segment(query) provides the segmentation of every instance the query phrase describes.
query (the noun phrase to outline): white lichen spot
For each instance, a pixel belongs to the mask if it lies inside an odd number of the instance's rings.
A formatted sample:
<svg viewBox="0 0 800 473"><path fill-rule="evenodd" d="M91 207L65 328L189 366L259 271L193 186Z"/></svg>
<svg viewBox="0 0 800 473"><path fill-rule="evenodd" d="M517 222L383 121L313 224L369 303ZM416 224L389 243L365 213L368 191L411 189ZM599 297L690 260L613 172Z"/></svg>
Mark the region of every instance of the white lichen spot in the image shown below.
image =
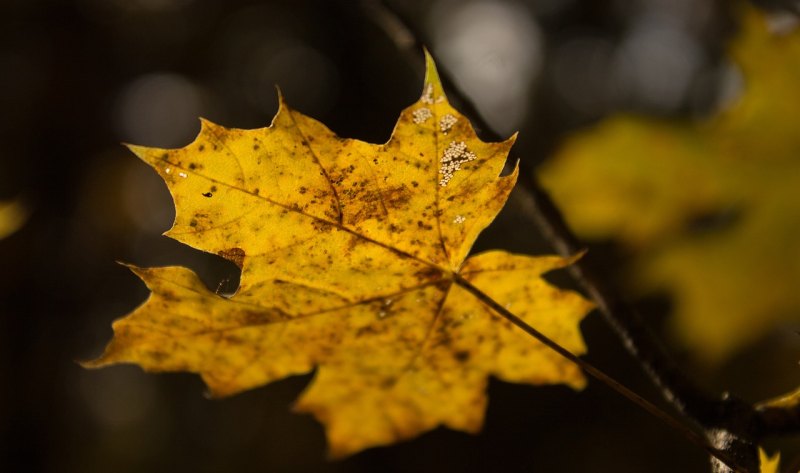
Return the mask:
<svg viewBox="0 0 800 473"><path fill-rule="evenodd" d="M421 100L424 103L428 104L432 104L434 103L433 96L433 85L429 83L430 84L426 84Z"/></svg>
<svg viewBox="0 0 800 473"><path fill-rule="evenodd" d="M439 125L440 129L444 134L448 133L458 120L456 117L450 114L445 114L439 121Z"/></svg>
<svg viewBox="0 0 800 473"><path fill-rule="evenodd" d="M427 108L423 107L416 110L412 113L414 123L419 124L423 123L433 116L432 112Z"/></svg>
<svg viewBox="0 0 800 473"><path fill-rule="evenodd" d="M383 319L389 316L389 311L394 301L392 298L387 298L382 300L382 306L379 311L377 315L378 319Z"/></svg>
<svg viewBox="0 0 800 473"><path fill-rule="evenodd" d="M171 174L172 169L170 168L172 167L166 167L164 170L166 174Z"/></svg>
<svg viewBox="0 0 800 473"><path fill-rule="evenodd" d="M440 96L436 99L435 103L440 103L445 101L445 96L443 95L441 96Z"/></svg>
<svg viewBox="0 0 800 473"><path fill-rule="evenodd" d="M441 177L439 182L440 186L444 187L449 183L456 171L460 170L462 164L476 159L477 157L474 153L468 150L465 143L463 141L459 142L451 142L445 150L440 161L440 173Z"/></svg>
<svg viewBox="0 0 800 473"><path fill-rule="evenodd" d="M462 224L464 223L466 219L465 217L461 215L457 215L453 220L453 223L458 224Z"/></svg>
<svg viewBox="0 0 800 473"><path fill-rule="evenodd" d="M188 174L184 172L180 172L178 173L179 177L183 178L187 178L188 176Z"/></svg>

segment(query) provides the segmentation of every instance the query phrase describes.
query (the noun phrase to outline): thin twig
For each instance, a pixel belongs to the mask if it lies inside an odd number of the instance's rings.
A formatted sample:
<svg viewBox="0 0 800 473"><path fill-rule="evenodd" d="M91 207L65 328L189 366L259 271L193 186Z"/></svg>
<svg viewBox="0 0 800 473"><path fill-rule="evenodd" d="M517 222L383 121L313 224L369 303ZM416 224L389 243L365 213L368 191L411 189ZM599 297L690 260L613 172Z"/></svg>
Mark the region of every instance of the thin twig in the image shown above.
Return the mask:
<svg viewBox="0 0 800 473"><path fill-rule="evenodd" d="M746 469L738 465L735 460L726 453L711 446L706 439L644 398L591 364L585 361L539 331L511 312L460 275L454 274L454 282L469 292L500 316L504 318L561 356L580 367L586 373L604 384L642 408L676 431L681 432L685 437L736 472L747 473Z"/></svg>

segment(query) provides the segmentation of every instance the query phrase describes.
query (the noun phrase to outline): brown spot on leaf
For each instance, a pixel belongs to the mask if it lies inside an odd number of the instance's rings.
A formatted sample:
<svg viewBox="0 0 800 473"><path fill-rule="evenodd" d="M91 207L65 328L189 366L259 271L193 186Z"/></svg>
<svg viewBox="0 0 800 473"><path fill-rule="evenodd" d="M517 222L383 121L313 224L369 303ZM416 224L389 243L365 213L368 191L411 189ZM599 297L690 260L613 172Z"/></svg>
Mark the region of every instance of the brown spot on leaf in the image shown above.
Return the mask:
<svg viewBox="0 0 800 473"><path fill-rule="evenodd" d="M355 334L356 338L358 338L367 335L373 335L379 333L379 331L375 326L371 325L366 325L368 326L361 327L357 330Z"/></svg>
<svg viewBox="0 0 800 473"><path fill-rule="evenodd" d="M454 357L457 361L462 363L468 361L471 355L470 352L466 351L457 351L455 352L454 353Z"/></svg>
<svg viewBox="0 0 800 473"><path fill-rule="evenodd" d="M145 356L157 364L163 363L170 358L170 355L162 351L150 350L145 353Z"/></svg>
<svg viewBox="0 0 800 473"><path fill-rule="evenodd" d="M345 252L349 254L355 249L355 247L365 243L365 241L362 237L355 235L350 235L346 244Z"/></svg>
<svg viewBox="0 0 800 473"><path fill-rule="evenodd" d="M291 317L289 315L277 309L268 309L270 310L258 311L254 310L250 311L246 311L241 314L241 324L244 326L251 326L262 325L275 322L279 320L285 320Z"/></svg>
<svg viewBox="0 0 800 473"><path fill-rule="evenodd" d="M414 275L420 282L425 282L438 280L443 278L443 273L437 267L430 266L416 272Z"/></svg>
<svg viewBox="0 0 800 473"><path fill-rule="evenodd" d="M159 294L163 300L171 302L176 302L181 300L174 291L164 290Z"/></svg>
<svg viewBox="0 0 800 473"><path fill-rule="evenodd" d="M246 255L244 250L237 247L232 248L221 251L217 254L233 262L238 267L241 269L243 266L243 262Z"/></svg>
<svg viewBox="0 0 800 473"><path fill-rule="evenodd" d="M319 220L313 220L312 225L315 230L320 233L327 233L331 232L334 228L334 226L326 222Z"/></svg>
<svg viewBox="0 0 800 473"><path fill-rule="evenodd" d="M228 335L224 335L222 339L225 343L233 345L238 345L244 342L244 339L238 336L230 334L226 334Z"/></svg>
<svg viewBox="0 0 800 473"><path fill-rule="evenodd" d="M359 205L353 207L358 210L346 216L346 223L352 225L356 223L374 218L378 219L383 218L391 211L405 211L412 196L411 191L404 185L381 189L365 189L361 188L355 192L354 197L357 201Z"/></svg>
<svg viewBox="0 0 800 473"><path fill-rule="evenodd" d="M379 383L380 388L385 389L390 389L397 383L397 378L393 377L385 378ZM396 438L403 438L402 433L398 432L395 434ZM398 426L392 425L393 428L396 428Z"/></svg>

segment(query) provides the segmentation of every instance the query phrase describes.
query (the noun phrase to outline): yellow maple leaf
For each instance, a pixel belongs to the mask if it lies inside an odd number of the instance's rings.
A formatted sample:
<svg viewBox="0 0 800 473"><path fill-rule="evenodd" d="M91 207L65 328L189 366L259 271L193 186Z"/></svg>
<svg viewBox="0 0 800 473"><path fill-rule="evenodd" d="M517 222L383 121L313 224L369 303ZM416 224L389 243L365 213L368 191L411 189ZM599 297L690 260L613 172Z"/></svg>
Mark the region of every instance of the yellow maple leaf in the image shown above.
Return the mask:
<svg viewBox="0 0 800 473"><path fill-rule="evenodd" d="M773 457L769 457L763 449L759 447L760 473L779 473L780 455L778 452Z"/></svg>
<svg viewBox="0 0 800 473"><path fill-rule="evenodd" d="M325 425L331 454L337 457L416 436L439 425L473 433L480 429L485 413L487 376L529 384L564 383L579 390L585 383L580 370L502 319L456 281L461 277L574 353L586 352L577 324L592 307L581 295L550 286L539 275L571 263L561 257L534 257L491 251L465 259L477 236L494 218L507 199L518 175L499 176L514 138L501 143L480 142L468 121L448 104L431 58L427 55L427 71L422 98L403 112L389 141L382 146L338 137L322 124L291 109L282 101L271 127L253 130L229 129L204 121L198 138L184 149L166 150L131 146L134 152L158 171L169 187L176 205L176 221L167 235L196 248L224 256L242 267L241 286L229 299L210 292L192 271L178 267L133 269L153 292L145 304L113 325L115 334L103 355L88 367L131 361L150 371L192 371L200 374L214 396L225 396L317 368L316 376L295 405L298 411L310 412Z"/></svg>
<svg viewBox="0 0 800 473"><path fill-rule="evenodd" d="M9 201L0 201L0 239L4 238L16 232L19 228L23 226L28 217L28 209L23 203L18 200L11 200Z"/></svg>
<svg viewBox="0 0 800 473"><path fill-rule="evenodd" d="M576 232L587 238L616 238L626 243L636 256L631 278L642 291L668 290L675 298L675 315L672 320L676 335L706 362L718 362L746 343L752 343L782 320L800 320L800 293L795 285L800 278L800 163L800 135L797 131L800 112L800 30L781 37L769 33L762 15L748 9L739 38L732 44L731 53L741 67L745 82L744 95L726 111L711 119L696 123L676 123L635 116L616 116L569 140L558 154L541 169L540 176ZM712 214L734 215L724 228L699 232L691 229L693 221Z"/></svg>

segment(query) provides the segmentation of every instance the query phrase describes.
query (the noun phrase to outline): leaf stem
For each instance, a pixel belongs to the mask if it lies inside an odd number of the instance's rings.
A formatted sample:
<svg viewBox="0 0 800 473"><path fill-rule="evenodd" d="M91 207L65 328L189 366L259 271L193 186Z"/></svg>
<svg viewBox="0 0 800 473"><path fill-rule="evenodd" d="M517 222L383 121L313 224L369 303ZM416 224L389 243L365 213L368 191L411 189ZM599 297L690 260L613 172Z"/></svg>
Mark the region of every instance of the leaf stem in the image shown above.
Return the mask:
<svg viewBox="0 0 800 473"><path fill-rule="evenodd" d="M713 447L699 434L671 416L655 405L591 364L582 359L539 331L511 312L458 274L454 274L454 282L472 294L496 313L527 333L538 341L579 367L590 376L598 380L660 420L673 429L682 433L685 437L736 472L748 473L746 469L740 466L725 452Z"/></svg>

